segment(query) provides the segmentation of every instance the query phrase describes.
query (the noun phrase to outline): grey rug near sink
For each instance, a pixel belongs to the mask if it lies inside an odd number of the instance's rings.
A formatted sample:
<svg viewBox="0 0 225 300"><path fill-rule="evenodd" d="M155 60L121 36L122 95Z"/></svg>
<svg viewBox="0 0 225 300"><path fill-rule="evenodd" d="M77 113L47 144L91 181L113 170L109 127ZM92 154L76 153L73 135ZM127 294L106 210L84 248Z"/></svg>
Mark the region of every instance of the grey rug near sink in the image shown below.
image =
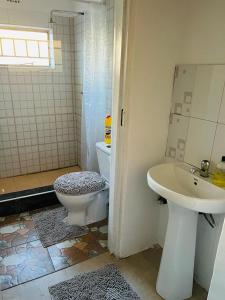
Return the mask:
<svg viewBox="0 0 225 300"><path fill-rule="evenodd" d="M88 229L86 226L82 227L75 225L69 225L63 222L63 220L68 214L67 210L63 206L55 209L38 213L32 216L35 228L38 234L40 240L44 248L55 244L56 244L65 240L75 238L84 235L88 233Z"/></svg>
<svg viewBox="0 0 225 300"><path fill-rule="evenodd" d="M124 278L119 271L115 265L107 265L102 268L95 271L82 274L78 275L71 279L60 283L53 286L49 287L49 291L54 300L142 300L131 287Z"/></svg>

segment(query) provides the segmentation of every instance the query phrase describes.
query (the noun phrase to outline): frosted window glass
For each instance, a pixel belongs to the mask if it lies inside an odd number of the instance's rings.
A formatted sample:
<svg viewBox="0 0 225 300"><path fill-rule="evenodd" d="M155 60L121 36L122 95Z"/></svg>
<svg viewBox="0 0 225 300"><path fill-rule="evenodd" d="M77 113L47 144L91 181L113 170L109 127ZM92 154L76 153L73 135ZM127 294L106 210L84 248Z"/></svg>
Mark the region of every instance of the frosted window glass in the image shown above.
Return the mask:
<svg viewBox="0 0 225 300"><path fill-rule="evenodd" d="M15 50L15 55L18 56L26 57L27 55L27 51L26 44L25 40L14 40Z"/></svg>
<svg viewBox="0 0 225 300"><path fill-rule="evenodd" d="M48 40L48 33L44 32L28 31L24 31L8 29L0 29L0 36L3 38L19 39L34 40L41 41Z"/></svg>
<svg viewBox="0 0 225 300"><path fill-rule="evenodd" d="M39 45L40 57L47 58L49 55L48 42L39 42Z"/></svg>
<svg viewBox="0 0 225 300"><path fill-rule="evenodd" d="M2 51L4 56L14 56L14 49L13 40L7 39L3 39L1 40L2 42Z"/></svg>
<svg viewBox="0 0 225 300"><path fill-rule="evenodd" d="M11 28L7 25L0 25L0 65L14 65L37 66L54 66L54 60L53 43L51 38L52 34L48 29L39 29L41 30L29 28L21 27L15 28Z"/></svg>
<svg viewBox="0 0 225 300"><path fill-rule="evenodd" d="M39 57L39 51L38 42L36 41L27 41L27 45L28 55L30 57Z"/></svg>

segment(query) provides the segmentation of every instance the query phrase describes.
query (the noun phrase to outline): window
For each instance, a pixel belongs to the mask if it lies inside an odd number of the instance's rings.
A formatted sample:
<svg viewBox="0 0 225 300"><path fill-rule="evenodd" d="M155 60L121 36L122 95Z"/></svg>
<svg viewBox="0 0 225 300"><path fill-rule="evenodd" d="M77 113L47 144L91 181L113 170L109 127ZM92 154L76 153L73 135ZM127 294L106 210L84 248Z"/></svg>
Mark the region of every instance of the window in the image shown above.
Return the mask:
<svg viewBox="0 0 225 300"><path fill-rule="evenodd" d="M52 67L54 64L54 60L53 56L54 51L53 48L52 33L50 29L35 29L23 27L11 27L4 25L0 25L0 65L25 66L29 66Z"/></svg>

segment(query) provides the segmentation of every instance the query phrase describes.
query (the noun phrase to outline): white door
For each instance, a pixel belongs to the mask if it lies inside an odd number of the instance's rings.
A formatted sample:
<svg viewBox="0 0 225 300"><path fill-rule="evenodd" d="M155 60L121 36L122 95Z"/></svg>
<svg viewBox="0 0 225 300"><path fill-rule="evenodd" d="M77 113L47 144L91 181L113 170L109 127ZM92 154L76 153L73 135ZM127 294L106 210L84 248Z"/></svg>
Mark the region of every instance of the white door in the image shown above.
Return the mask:
<svg viewBox="0 0 225 300"><path fill-rule="evenodd" d="M123 170L123 163L122 154L124 151L124 140L126 128L126 113L124 99L124 89L123 89L126 70L126 50L128 15L129 8L128 8L128 0L115 0L114 31L114 52L113 75L113 95L112 108L113 122L112 126L113 130L112 135L111 170L110 178L111 178L110 190L109 213L109 251L119 257L119 245L120 215L120 209L121 205L120 201L122 192L123 182L122 174L121 170Z"/></svg>

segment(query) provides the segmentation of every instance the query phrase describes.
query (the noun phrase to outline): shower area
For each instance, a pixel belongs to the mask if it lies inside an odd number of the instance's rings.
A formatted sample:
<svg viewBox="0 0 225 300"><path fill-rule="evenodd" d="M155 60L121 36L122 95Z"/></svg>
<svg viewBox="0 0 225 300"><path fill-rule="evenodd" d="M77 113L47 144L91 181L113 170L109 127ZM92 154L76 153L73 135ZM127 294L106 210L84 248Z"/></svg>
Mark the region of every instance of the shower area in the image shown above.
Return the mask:
<svg viewBox="0 0 225 300"><path fill-rule="evenodd" d="M90 4L88 11L66 11L52 10L49 19L49 26L52 30L54 61L54 68L47 68L0 66L0 200L12 199L26 195L41 193L52 191L52 184L56 178L65 173L82 170L97 170L97 160L95 148L95 143L104 139L104 118L107 114L111 114L112 92L112 72L114 13L114 1L106 0L105 4Z"/></svg>

